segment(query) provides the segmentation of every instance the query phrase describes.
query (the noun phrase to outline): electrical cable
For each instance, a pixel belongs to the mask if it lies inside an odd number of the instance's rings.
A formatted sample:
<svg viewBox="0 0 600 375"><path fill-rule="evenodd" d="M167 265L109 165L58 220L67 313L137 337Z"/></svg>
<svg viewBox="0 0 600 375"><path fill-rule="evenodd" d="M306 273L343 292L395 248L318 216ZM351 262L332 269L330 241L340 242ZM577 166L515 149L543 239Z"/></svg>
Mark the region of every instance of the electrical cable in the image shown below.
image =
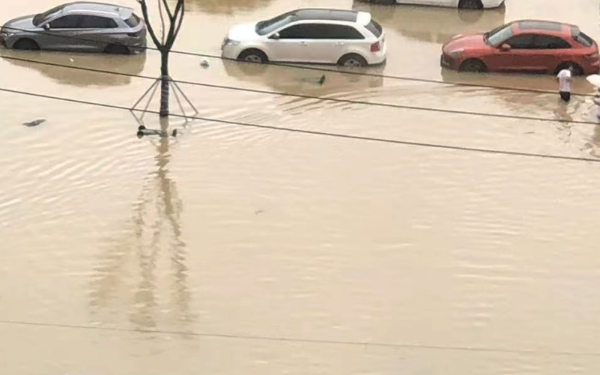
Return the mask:
<svg viewBox="0 0 600 375"><path fill-rule="evenodd" d="M173 82L195 86L200 86L213 88L279 96L294 97L306 99L370 106L419 111L433 112L469 116L491 117L496 118L546 122L599 126L597 122L581 120L568 120L530 116L524 116L465 111L448 109L413 106L397 104L374 102L370 102L357 100L314 96L309 95L288 93L221 85L189 81L176 80L172 80ZM145 79L156 80L156 77L118 72L91 68L74 66L12 57L4 57L6 59L69 69L87 71L97 73L124 76Z"/></svg>
<svg viewBox="0 0 600 375"><path fill-rule="evenodd" d="M459 86L478 88L485 88L501 90L539 93L556 94L555 91L549 90L522 88L488 85L460 82L451 82L422 78L411 77L381 74L331 69L320 67L299 65L291 63L281 63L273 62L257 63L244 61L246 64L269 65L304 70L334 73L358 76L374 77L397 80L446 85ZM235 61L239 62L238 60L216 55L186 51L175 50L171 50L170 53L175 54L208 58L227 61ZM12 27L4 26L6 30L22 31L30 33L36 33L48 35L54 35L66 38L83 41L96 41L93 39L74 36L60 35L45 31L35 31ZM132 49L157 51L160 52L158 48L149 46L141 47L131 45L123 43L115 43ZM584 94L572 93L572 96L593 97L593 94Z"/></svg>
<svg viewBox="0 0 600 375"><path fill-rule="evenodd" d="M599 163L600 159L555 155L541 154L499 150L476 148L438 144L398 140L344 134L294 128L290 128L256 124L227 120L201 117L197 116L188 116L180 114L172 114L169 116L237 126L269 130L290 132L294 133L364 141L410 146L421 147L459 151L506 155L572 161ZM0 87L0 91L10 93L67 102L101 107L114 109L132 111L133 109L127 107L103 103L93 102L54 96L10 89ZM146 110L145 113L159 114L159 111ZM134 111L143 111L141 110L133 110Z"/></svg>
<svg viewBox="0 0 600 375"><path fill-rule="evenodd" d="M348 341L343 340L309 339L252 335L246 334L226 334L202 332L149 329L109 327L70 324L50 323L33 322L12 320L0 320L0 324L41 327L50 328L71 329L148 334L153 334L189 336L228 339L261 341L282 342L312 344L375 347L397 349L450 351L494 353L539 355L546 356L550 355L557 356L600 357L600 352L551 351L546 351L519 349L491 348L481 347L455 346L412 344Z"/></svg>

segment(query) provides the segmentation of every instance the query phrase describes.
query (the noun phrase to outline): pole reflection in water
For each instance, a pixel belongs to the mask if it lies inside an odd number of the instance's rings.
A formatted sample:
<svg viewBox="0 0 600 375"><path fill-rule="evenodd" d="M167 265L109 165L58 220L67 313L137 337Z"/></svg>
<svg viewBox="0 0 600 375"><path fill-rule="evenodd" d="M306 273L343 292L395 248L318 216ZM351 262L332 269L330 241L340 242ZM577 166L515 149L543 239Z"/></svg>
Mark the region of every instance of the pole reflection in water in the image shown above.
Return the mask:
<svg viewBox="0 0 600 375"><path fill-rule="evenodd" d="M134 329L147 330L158 329L162 324L167 324L170 329L185 331L185 327L193 321L190 303L191 298L188 284L187 247L182 237L180 218L182 210L182 203L178 195L177 186L169 175L170 143L174 138L165 137L149 140L155 144L157 169L148 176L145 186L133 210L132 219L122 232L122 239L110 240L108 248L95 270L95 276L91 288L91 307L98 323L110 322L121 327L125 319L134 325ZM169 131L168 119L161 119L161 130Z"/></svg>

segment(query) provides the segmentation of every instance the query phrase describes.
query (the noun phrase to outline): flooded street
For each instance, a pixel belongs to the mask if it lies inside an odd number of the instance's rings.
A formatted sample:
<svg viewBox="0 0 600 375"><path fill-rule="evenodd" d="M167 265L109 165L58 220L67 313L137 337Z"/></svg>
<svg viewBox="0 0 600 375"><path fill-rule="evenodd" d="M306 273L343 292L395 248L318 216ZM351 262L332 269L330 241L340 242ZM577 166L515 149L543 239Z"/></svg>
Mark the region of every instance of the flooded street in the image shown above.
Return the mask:
<svg viewBox="0 0 600 375"><path fill-rule="evenodd" d="M324 85L315 84L323 71L275 66L249 66L207 57L173 54L170 75L179 81L342 99L327 101L179 83L203 118L263 125L269 129L171 117L168 126L182 131L176 139L137 139L135 118L126 110L0 92L0 374L37 375L282 375L597 375L600 371L600 265L597 245L600 205L600 166L597 162L524 156L519 153L600 160L600 138L590 84L578 78L570 104L560 105L553 76L473 76L440 71L440 46L456 33L486 31L514 19L541 18L573 23L600 42L599 1L506 0L506 8L465 15L453 9L372 6L350 0L186 0L189 6L175 50L218 56L222 39L233 24L267 18L297 7L335 7L370 11L387 32L388 58L386 66L363 70L372 76L327 72ZM130 75L159 76L159 56L154 50L137 56L117 56L1 51L0 88L130 108L153 82ZM54 0L4 3L1 22L23 14L39 13L56 5ZM131 76L105 74L20 61L13 58L123 73ZM363 137L358 139L276 130L281 127ZM158 116L146 114L146 125L158 129ZM20 124L39 118L48 120L33 129ZM136 1L112 0L136 8ZM473 152L473 148L514 153ZM172 113L180 113L173 99ZM210 67L199 66L205 57Z"/></svg>

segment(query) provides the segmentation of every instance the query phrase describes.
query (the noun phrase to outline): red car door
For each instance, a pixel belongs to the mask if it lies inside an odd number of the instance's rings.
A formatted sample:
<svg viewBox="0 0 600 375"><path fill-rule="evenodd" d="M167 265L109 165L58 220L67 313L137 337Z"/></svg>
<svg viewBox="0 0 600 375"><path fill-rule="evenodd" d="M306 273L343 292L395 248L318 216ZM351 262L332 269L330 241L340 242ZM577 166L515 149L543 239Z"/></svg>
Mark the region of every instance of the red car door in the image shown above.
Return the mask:
<svg viewBox="0 0 600 375"><path fill-rule="evenodd" d="M499 45L494 53L490 58L495 69L494 70L505 72L534 72L545 71L546 68L544 63L543 52L536 48L535 41L536 35L531 33L515 35ZM505 45L509 48L504 49Z"/></svg>
<svg viewBox="0 0 600 375"><path fill-rule="evenodd" d="M562 64L565 61L569 61L572 47L570 43L563 39L557 36L540 34L535 37L534 42L537 51L537 55L540 60L540 64L542 64L544 68L544 72L554 73L558 66Z"/></svg>

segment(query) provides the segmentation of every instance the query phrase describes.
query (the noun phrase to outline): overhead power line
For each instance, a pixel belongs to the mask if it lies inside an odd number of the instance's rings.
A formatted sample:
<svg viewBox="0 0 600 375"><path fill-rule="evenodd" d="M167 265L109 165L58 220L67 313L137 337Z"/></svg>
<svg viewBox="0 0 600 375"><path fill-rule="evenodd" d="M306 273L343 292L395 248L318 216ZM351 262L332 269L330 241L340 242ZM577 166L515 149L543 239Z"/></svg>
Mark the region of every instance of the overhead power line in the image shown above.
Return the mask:
<svg viewBox="0 0 600 375"><path fill-rule="evenodd" d="M360 105L429 112L433 112L469 116L476 116L509 119L533 121L568 123L574 124L598 126L597 122L581 120L568 120L530 116L524 116L465 111L459 110L414 106L398 104L362 101L350 99L323 97L301 94L288 93L238 87L179 80L173 80L174 82L183 84L220 89L254 93L260 94L293 97L307 99ZM156 77L118 72L113 71L67 65L12 57L4 57L6 59L56 67L79 70L97 73L124 76L143 79L156 80Z"/></svg>
<svg viewBox="0 0 600 375"><path fill-rule="evenodd" d="M599 163L600 159L575 157L570 156L554 155L487 149L466 147L438 144L389 139L383 138L360 136L294 128L281 127L257 124L228 120L201 117L199 116L186 116L182 114L172 114L169 116L244 127L295 133L335 138L356 140L408 146L432 148L459 151L506 155L561 160ZM101 107L122 110L132 111L132 109L124 106L115 105L54 96L23 91L5 88L0 88L0 91L10 93L67 102ZM146 110L145 113L159 114L159 111Z"/></svg>
<svg viewBox="0 0 600 375"><path fill-rule="evenodd" d="M278 337L263 335L235 334L210 333L206 332L184 331L130 328L109 327L69 324L35 322L11 320L0 320L0 324L50 328L65 329L71 329L95 331L123 332L145 334L152 334L186 336L254 341L263 341L329 345L335 345L369 347L375 347L395 349L428 350L491 353L520 354L546 356L550 355L555 356L600 357L600 352L553 351L518 349L458 346L413 344L397 343L365 342L342 340L310 339L283 337Z"/></svg>
<svg viewBox="0 0 600 375"><path fill-rule="evenodd" d="M446 85L459 86L478 88L485 88L501 90L526 92L537 93L556 93L555 91L549 90L511 87L492 85L483 85L474 83L458 82L451 82L422 78L381 74L332 69L321 67L300 65L288 63L269 62L263 63L243 62L249 64L269 65L303 70L334 73L348 75L374 77L405 81ZM209 58L228 61L237 61L236 59L232 59L217 55L187 51L175 50L171 50L170 53L182 55ZM26 31L30 33L42 33L48 35L56 35L65 38L69 38L82 41L98 41L91 38L86 38L74 36L70 36L43 31L34 31L18 28L5 26L6 29L18 31ZM147 46L142 48L124 43L114 43L131 48L155 51L159 51L158 48ZM593 94L584 94L572 93L572 96L593 97Z"/></svg>

